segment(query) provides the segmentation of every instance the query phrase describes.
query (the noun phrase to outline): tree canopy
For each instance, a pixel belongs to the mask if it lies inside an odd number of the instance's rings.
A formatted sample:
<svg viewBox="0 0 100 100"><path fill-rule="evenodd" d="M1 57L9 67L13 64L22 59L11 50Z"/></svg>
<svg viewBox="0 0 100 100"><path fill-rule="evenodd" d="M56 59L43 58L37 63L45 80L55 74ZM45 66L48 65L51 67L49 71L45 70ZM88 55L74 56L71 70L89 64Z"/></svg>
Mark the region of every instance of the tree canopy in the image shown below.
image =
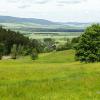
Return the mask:
<svg viewBox="0 0 100 100"><path fill-rule="evenodd" d="M5 28L0 27L0 43L4 44L5 49L5 53L8 54L9 54L14 43L15 44L18 46L19 45L28 45L30 41L28 40L30 39L24 36L18 32L15 32L8 29L3 29Z"/></svg>
<svg viewBox="0 0 100 100"><path fill-rule="evenodd" d="M76 51L76 60L78 60L82 62L100 62L100 25L99 24L95 24L87 28L82 36L80 37L78 45L75 47Z"/></svg>

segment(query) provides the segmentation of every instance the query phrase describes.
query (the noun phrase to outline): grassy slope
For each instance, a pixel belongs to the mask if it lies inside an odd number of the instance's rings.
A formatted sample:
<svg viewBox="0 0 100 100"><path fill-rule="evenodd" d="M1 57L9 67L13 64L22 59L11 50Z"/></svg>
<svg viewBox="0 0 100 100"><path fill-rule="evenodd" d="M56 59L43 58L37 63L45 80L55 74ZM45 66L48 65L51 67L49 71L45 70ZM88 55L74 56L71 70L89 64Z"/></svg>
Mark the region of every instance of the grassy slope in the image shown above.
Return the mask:
<svg viewBox="0 0 100 100"><path fill-rule="evenodd" d="M90 64L84 64L77 62L74 61L74 51L70 50L72 51L55 52L47 54L41 54L38 60L33 62L28 58L26 56L26 58L14 61L12 60L8 60L0 61L0 100L100 100L100 63Z"/></svg>

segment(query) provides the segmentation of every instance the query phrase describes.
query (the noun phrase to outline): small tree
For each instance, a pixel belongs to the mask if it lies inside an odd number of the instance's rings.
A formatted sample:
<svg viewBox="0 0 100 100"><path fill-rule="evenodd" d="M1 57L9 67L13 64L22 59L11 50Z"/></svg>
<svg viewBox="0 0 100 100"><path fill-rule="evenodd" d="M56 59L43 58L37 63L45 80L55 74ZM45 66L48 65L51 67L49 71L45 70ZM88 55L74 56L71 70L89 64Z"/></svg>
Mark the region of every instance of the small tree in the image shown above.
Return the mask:
<svg viewBox="0 0 100 100"><path fill-rule="evenodd" d="M19 45L17 50L17 54L20 56L23 54L24 48L22 45Z"/></svg>
<svg viewBox="0 0 100 100"><path fill-rule="evenodd" d="M11 50L11 55L12 59L16 59L17 55L17 45L14 44Z"/></svg>
<svg viewBox="0 0 100 100"><path fill-rule="evenodd" d="M45 46L44 51L46 52L50 52L54 50L55 48L54 49L55 41L55 40L51 38L45 38L44 41Z"/></svg>
<svg viewBox="0 0 100 100"><path fill-rule="evenodd" d="M73 48L72 47L71 40L69 39L67 39L67 43L65 44L66 50Z"/></svg>
<svg viewBox="0 0 100 100"><path fill-rule="evenodd" d="M0 61L2 59L4 48L4 44L1 43L0 46Z"/></svg>
<svg viewBox="0 0 100 100"><path fill-rule="evenodd" d="M33 49L31 55L32 60L36 60L38 57L38 53L36 49Z"/></svg>
<svg viewBox="0 0 100 100"><path fill-rule="evenodd" d="M95 24L87 28L85 32L80 38L78 45L75 47L76 51L76 60L78 60L82 62L100 62L100 25L99 24Z"/></svg>

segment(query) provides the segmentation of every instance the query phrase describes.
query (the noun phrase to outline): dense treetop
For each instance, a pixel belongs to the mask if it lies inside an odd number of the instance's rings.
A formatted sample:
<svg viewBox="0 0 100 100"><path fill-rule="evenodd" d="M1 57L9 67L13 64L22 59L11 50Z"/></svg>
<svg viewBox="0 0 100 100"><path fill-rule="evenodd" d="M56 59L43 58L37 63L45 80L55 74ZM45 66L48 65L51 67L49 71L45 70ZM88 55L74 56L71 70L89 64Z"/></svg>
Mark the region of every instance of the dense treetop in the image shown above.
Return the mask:
<svg viewBox="0 0 100 100"><path fill-rule="evenodd" d="M99 24L95 24L87 28L83 35L81 36L78 44L76 47L76 59L81 61L82 62L99 62L100 60L100 25Z"/></svg>

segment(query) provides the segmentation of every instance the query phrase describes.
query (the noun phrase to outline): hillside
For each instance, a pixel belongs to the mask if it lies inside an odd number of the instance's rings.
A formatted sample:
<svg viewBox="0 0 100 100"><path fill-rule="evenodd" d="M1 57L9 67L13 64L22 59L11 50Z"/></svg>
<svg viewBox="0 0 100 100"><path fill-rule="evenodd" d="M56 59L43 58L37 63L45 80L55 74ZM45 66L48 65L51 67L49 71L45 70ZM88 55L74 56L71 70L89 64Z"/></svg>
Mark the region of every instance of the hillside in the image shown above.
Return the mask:
<svg viewBox="0 0 100 100"><path fill-rule="evenodd" d="M0 23L30 23L39 24L46 25L57 24L50 21L41 19L31 18L21 18L8 16L0 16Z"/></svg>
<svg viewBox="0 0 100 100"><path fill-rule="evenodd" d="M0 24L4 26L3 27L9 28L16 31L27 32L31 33L36 32L83 32L85 27L89 25L89 23L80 23L72 22L74 23L70 22L72 23L68 22L69 23L54 22L42 19L30 18L22 18L7 16L0 16Z"/></svg>
<svg viewBox="0 0 100 100"><path fill-rule="evenodd" d="M4 60L0 61L0 99L3 100L94 100L100 100L100 72L99 74L100 67L100 63L88 64L81 63L77 62L74 61L74 51L70 50L69 51L57 52L42 54L39 56L38 60L34 61L33 61L28 57L22 58L15 60Z"/></svg>

